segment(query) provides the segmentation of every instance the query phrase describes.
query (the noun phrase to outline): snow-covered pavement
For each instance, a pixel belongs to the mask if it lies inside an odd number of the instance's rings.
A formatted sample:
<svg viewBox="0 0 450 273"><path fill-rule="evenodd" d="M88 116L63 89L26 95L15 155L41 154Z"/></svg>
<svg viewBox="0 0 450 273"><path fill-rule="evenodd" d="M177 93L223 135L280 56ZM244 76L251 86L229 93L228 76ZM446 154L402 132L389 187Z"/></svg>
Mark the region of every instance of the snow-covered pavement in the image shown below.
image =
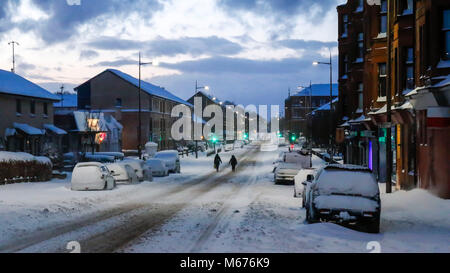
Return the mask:
<svg viewBox="0 0 450 273"><path fill-rule="evenodd" d="M68 241L80 241L82 252L108 252L112 251L127 252L368 252L367 243L374 241L378 242L382 252L450 252L450 200L439 199L425 191L417 189L409 192L399 191L389 195L382 194L381 234L367 234L329 223L305 224L305 211L300 208L301 199L293 198L293 186L275 185L273 181L272 164L280 152L262 152L255 146L233 152L240 162L237 173L232 173L227 165L218 175L212 169L212 158L201 157L197 160L192 157L182 159L182 174L175 175L136 185L119 186L116 190L96 192L70 192L68 180L56 180L46 183L31 183L0 186L0 252L20 251L25 252L42 252L67 251L65 247ZM221 153L222 160L227 163L231 153ZM323 164L319 158L314 157L314 165Z"/></svg>

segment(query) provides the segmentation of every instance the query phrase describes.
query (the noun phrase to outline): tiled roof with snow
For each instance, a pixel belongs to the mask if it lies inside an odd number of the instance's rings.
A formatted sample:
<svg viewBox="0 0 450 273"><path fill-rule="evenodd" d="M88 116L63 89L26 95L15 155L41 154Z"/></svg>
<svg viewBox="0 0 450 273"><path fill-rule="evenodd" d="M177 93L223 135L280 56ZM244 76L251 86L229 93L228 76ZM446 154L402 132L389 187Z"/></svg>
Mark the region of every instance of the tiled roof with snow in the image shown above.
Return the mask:
<svg viewBox="0 0 450 273"><path fill-rule="evenodd" d="M293 95L295 96L329 96L330 94L330 84L313 84L311 88L308 87L303 89L296 94ZM332 95L334 96L338 96L338 84L333 84L332 87ZM311 92L312 89L312 94Z"/></svg>
<svg viewBox="0 0 450 273"><path fill-rule="evenodd" d="M20 76L14 73L0 69L0 93L30 97L57 101L60 99L56 95L50 92Z"/></svg>
<svg viewBox="0 0 450 273"><path fill-rule="evenodd" d="M156 96L193 107L193 105L192 105L186 101L174 95L168 91L161 87L157 86L154 85L145 81L141 80L141 90L148 93L148 94ZM132 84L137 87L139 86L139 80L127 74L115 69L110 69L106 70L118 76L124 80Z"/></svg>
<svg viewBox="0 0 450 273"><path fill-rule="evenodd" d="M54 104L54 107L61 107L76 108L78 103L77 102L77 94L75 93L66 93L61 96L62 95L56 95L60 98L58 99L63 99L59 102L55 102Z"/></svg>

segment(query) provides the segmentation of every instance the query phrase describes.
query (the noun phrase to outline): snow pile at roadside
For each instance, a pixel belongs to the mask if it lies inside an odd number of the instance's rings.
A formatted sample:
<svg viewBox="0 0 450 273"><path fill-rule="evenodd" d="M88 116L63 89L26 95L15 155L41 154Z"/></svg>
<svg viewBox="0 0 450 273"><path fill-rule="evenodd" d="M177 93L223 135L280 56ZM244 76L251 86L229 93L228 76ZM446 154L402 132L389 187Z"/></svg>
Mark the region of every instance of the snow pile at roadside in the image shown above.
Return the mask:
<svg viewBox="0 0 450 273"><path fill-rule="evenodd" d="M422 189L415 189L410 191L398 191L390 195L384 194L381 195L382 201L382 218L389 220L402 221L406 221L412 223L425 223L431 226L439 226L448 228L448 232L450 233L450 200L438 198L427 191Z"/></svg>

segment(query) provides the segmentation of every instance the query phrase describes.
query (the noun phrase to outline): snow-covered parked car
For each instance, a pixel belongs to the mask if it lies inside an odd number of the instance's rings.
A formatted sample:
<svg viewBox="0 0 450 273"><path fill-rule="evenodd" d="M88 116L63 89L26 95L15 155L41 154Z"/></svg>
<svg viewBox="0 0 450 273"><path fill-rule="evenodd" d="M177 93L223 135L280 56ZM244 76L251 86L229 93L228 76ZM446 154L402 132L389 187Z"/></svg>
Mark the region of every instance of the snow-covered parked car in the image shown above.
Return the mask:
<svg viewBox="0 0 450 273"><path fill-rule="evenodd" d="M108 168L116 183L135 183L139 182L136 172L130 165L126 163L121 162L119 163L112 163L107 165L107 169Z"/></svg>
<svg viewBox="0 0 450 273"><path fill-rule="evenodd" d="M151 168L147 165L146 166L145 161L139 159L129 158L124 158L126 159L122 162L128 164L134 169L139 180L140 181L153 181L153 177Z"/></svg>
<svg viewBox="0 0 450 273"><path fill-rule="evenodd" d="M306 193L307 197L305 202L307 222L326 221L332 221L342 223L356 224L365 227L369 233L379 233L381 206L379 188L377 182L370 169L362 166L332 164L323 168L318 172L311 185Z"/></svg>
<svg viewBox="0 0 450 273"><path fill-rule="evenodd" d="M157 159L149 159L145 161L145 164L151 168L152 174L153 176L158 177L162 177L167 176L169 175L169 171L167 167L166 168L165 163L163 160Z"/></svg>
<svg viewBox="0 0 450 273"><path fill-rule="evenodd" d="M302 168L302 166L298 164L292 163L280 162L282 163L279 163L274 172L274 180L276 184L277 184L281 182L286 182L293 183L295 177Z"/></svg>
<svg viewBox="0 0 450 273"><path fill-rule="evenodd" d="M175 150L167 150L165 151L161 151L157 153L156 154L154 158L163 160L164 161L166 166L169 170L169 172L180 173L181 171L179 155L177 151Z"/></svg>
<svg viewBox="0 0 450 273"><path fill-rule="evenodd" d="M294 181L294 196L295 198L299 198L303 197L302 206L304 206L304 202L305 200L304 196L307 189L313 181L314 177L314 173L315 174L317 170L314 168L305 168L301 170L300 170L298 174L295 176Z"/></svg>
<svg viewBox="0 0 450 273"><path fill-rule="evenodd" d="M72 174L71 183L71 189L75 191L96 190L111 190L117 185L113 177L110 173L108 169L104 164L96 162L86 162L84 163L78 163L75 167Z"/></svg>

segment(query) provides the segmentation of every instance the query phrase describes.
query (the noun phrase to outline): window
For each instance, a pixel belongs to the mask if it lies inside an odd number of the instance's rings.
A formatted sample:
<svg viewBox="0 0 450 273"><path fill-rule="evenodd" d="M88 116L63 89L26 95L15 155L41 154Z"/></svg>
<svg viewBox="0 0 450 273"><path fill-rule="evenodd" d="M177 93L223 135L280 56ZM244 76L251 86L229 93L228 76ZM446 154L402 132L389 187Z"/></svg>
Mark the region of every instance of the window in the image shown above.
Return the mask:
<svg viewBox="0 0 450 273"><path fill-rule="evenodd" d="M348 72L348 56L346 53L343 57L343 75L346 75Z"/></svg>
<svg viewBox="0 0 450 273"><path fill-rule="evenodd" d="M20 99L16 99L16 111L19 115L20 114L22 113L22 109L21 105L22 107L21 101Z"/></svg>
<svg viewBox="0 0 450 273"><path fill-rule="evenodd" d="M355 12L362 12L364 9L364 0L358 0L358 6L356 8Z"/></svg>
<svg viewBox="0 0 450 273"><path fill-rule="evenodd" d="M404 76L405 84L405 88L408 89L414 89L414 52L413 48L405 48L405 78Z"/></svg>
<svg viewBox="0 0 450 273"><path fill-rule="evenodd" d="M149 97L149 111L152 111L153 109L153 104L152 97Z"/></svg>
<svg viewBox="0 0 450 273"><path fill-rule="evenodd" d="M378 65L379 75L379 80L378 78L379 84L379 97L385 97L386 95L386 76L387 78L386 69L386 63L381 63Z"/></svg>
<svg viewBox="0 0 450 273"><path fill-rule="evenodd" d="M348 33L348 15L343 15L342 19L343 23L342 33L342 37L347 37Z"/></svg>
<svg viewBox="0 0 450 273"><path fill-rule="evenodd" d="M43 112L46 117L48 114L48 103L43 103Z"/></svg>
<svg viewBox="0 0 450 273"><path fill-rule="evenodd" d="M358 33L358 45L357 56L358 60L356 61L362 62L362 60L364 57L364 35L361 31L361 33Z"/></svg>
<svg viewBox="0 0 450 273"><path fill-rule="evenodd" d="M446 60L450 60L450 9L447 9L443 11L443 29L442 27L443 35L444 45L443 47L444 51L443 54L443 58Z"/></svg>
<svg viewBox="0 0 450 273"><path fill-rule="evenodd" d="M122 99L120 98L116 98L115 106L118 107L122 107Z"/></svg>
<svg viewBox="0 0 450 273"><path fill-rule="evenodd" d="M33 116L35 113L35 104L36 104L34 100L31 100L30 103L30 112Z"/></svg>
<svg viewBox="0 0 450 273"><path fill-rule="evenodd" d="M164 101L161 101L160 104L160 112L163 113L165 112Z"/></svg>
<svg viewBox="0 0 450 273"><path fill-rule="evenodd" d="M413 14L413 0L399 0L398 3L398 15L406 15Z"/></svg>
<svg viewBox="0 0 450 273"><path fill-rule="evenodd" d="M387 1L385 0L381 0L380 20L380 33L386 33L387 31Z"/></svg>
<svg viewBox="0 0 450 273"><path fill-rule="evenodd" d="M358 96L358 109L362 110L364 108L363 101L363 83L361 82L359 83L358 84L358 90L357 88Z"/></svg>

